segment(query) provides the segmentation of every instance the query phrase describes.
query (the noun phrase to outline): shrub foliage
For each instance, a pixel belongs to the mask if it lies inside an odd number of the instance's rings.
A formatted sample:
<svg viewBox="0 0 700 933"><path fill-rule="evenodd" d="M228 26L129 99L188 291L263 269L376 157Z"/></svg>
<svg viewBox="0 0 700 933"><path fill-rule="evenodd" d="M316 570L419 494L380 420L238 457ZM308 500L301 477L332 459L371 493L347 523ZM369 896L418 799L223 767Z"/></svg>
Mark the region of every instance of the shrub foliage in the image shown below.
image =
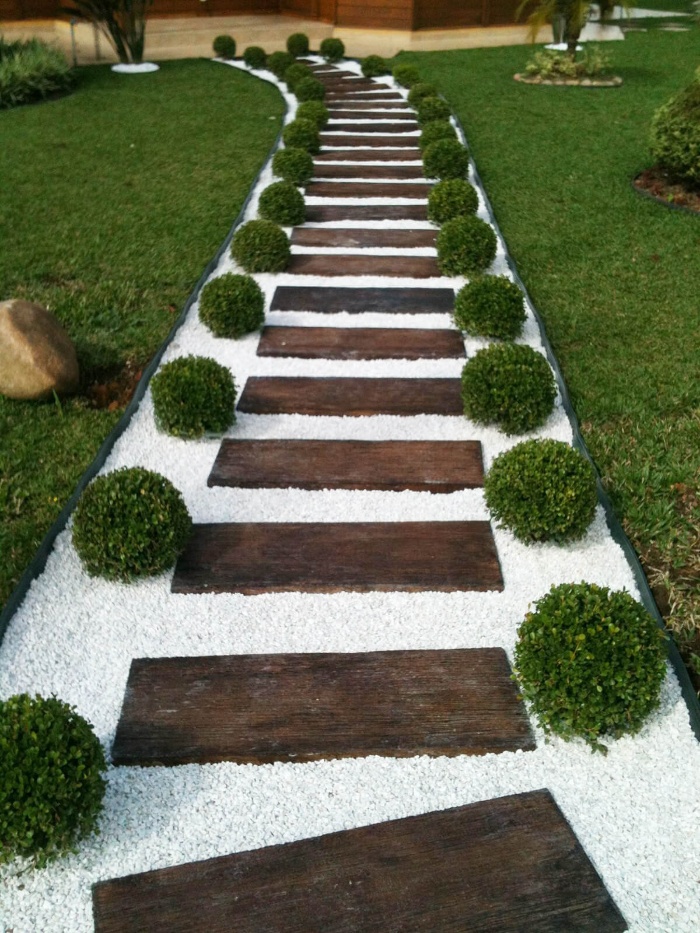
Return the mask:
<svg viewBox="0 0 700 933"><path fill-rule="evenodd" d="M447 102L442 98L435 96L428 96L419 100L416 106L417 111L418 121L422 126L438 120L448 120L451 115L451 110Z"/></svg>
<svg viewBox="0 0 700 933"><path fill-rule="evenodd" d="M308 55L310 46L309 43L309 37L304 33L299 32L290 35L287 39L286 44L287 51L296 58Z"/></svg>
<svg viewBox="0 0 700 933"><path fill-rule="evenodd" d="M275 175L297 186L305 186L313 176L313 160L309 152L302 148L289 147L278 151L273 157L272 168Z"/></svg>
<svg viewBox="0 0 700 933"><path fill-rule="evenodd" d="M434 85L424 82L420 82L413 85L408 94L408 103L415 107L417 104L425 98L434 97L438 97L438 90Z"/></svg>
<svg viewBox="0 0 700 933"><path fill-rule="evenodd" d="M201 293L199 303L199 316L216 337L236 339L261 327L264 320L264 296L261 289L251 276L227 273L207 283Z"/></svg>
<svg viewBox="0 0 700 933"><path fill-rule="evenodd" d="M328 37L322 40L320 44L320 53L327 62L333 63L341 60L345 53L345 46L341 39Z"/></svg>
<svg viewBox="0 0 700 933"><path fill-rule="evenodd" d="M315 124L319 130L327 124L329 119L329 110L321 100L310 100L299 104L296 113L296 119L300 119L307 120Z"/></svg>
<svg viewBox="0 0 700 933"><path fill-rule="evenodd" d="M216 36L213 42L213 52L219 57L228 60L234 59L236 54L236 41L232 36L225 34Z"/></svg>
<svg viewBox="0 0 700 933"><path fill-rule="evenodd" d="M454 276L469 276L480 273L489 267L496 256L497 244L496 234L490 225L474 215L463 215L445 222L438 234L436 242L438 257L438 264L443 274Z"/></svg>
<svg viewBox="0 0 700 933"><path fill-rule="evenodd" d="M285 146L292 148L300 148L314 154L320 152L320 138L318 128L314 123L304 119L295 119L284 128L282 135Z"/></svg>
<svg viewBox="0 0 700 933"><path fill-rule="evenodd" d="M305 218L305 204L304 197L292 183L285 181L281 181L268 186L261 194L258 208L260 216L282 226L295 226L303 223Z"/></svg>
<svg viewBox="0 0 700 933"><path fill-rule="evenodd" d="M526 313L523 293L517 285L504 276L478 276L461 288L455 299L454 316L455 322L459 328L472 335L512 340L520 335L526 318Z"/></svg>
<svg viewBox="0 0 700 933"><path fill-rule="evenodd" d="M385 59L377 55L370 55L365 58L362 63L362 72L365 77L375 77L388 74L390 70L389 66Z"/></svg>
<svg viewBox="0 0 700 933"><path fill-rule="evenodd" d="M406 88L410 88L417 84L421 81L420 73L416 66L408 64L396 64L392 71L392 76L399 85Z"/></svg>
<svg viewBox="0 0 700 933"><path fill-rule="evenodd" d="M651 148L653 156L672 179L694 189L700 189L700 74L692 83L657 111L652 122L651 135Z"/></svg>
<svg viewBox="0 0 700 933"><path fill-rule="evenodd" d="M453 178L463 178L467 176L469 171L469 151L455 138L441 138L427 146L423 153L423 169L425 177L442 179Z"/></svg>
<svg viewBox="0 0 700 933"><path fill-rule="evenodd" d="M243 57L244 63L250 68L258 70L265 68L267 61L267 56L263 48L256 46L249 46L244 50Z"/></svg>
<svg viewBox="0 0 700 933"><path fill-rule="evenodd" d="M257 219L243 224L234 235L231 245L231 252L234 259L249 273L280 272L287 266L291 254L289 240L282 228L270 221L263 219Z"/></svg>
<svg viewBox="0 0 700 933"><path fill-rule="evenodd" d="M283 80L286 71L295 61L294 57L287 52L281 51L271 53L267 58L267 67L279 80Z"/></svg>
<svg viewBox="0 0 700 933"><path fill-rule="evenodd" d="M419 146L422 152L425 152L432 144L445 139L457 141L457 132L454 126L448 120L438 120L427 124L423 127L419 141Z"/></svg>
<svg viewBox="0 0 700 933"><path fill-rule="evenodd" d="M293 92L298 83L305 79L312 77L311 71L305 64L298 62L294 62L284 73L284 81Z"/></svg>
<svg viewBox="0 0 700 933"><path fill-rule="evenodd" d="M432 189L429 195L427 211L429 220L437 224L442 224L456 217L466 215L475 214L479 204L477 192L469 182L461 178L450 178L438 182Z"/></svg>
<svg viewBox="0 0 700 933"><path fill-rule="evenodd" d="M156 424L161 431L181 438L196 438L206 434L220 434L227 430L235 420L235 406L236 392L233 378L229 370L212 359L206 357L189 356L176 359L164 365L152 380L151 386Z"/></svg>
<svg viewBox="0 0 700 933"><path fill-rule="evenodd" d="M64 93L71 89L73 84L73 73L60 50L49 46L35 39L7 43L0 38L0 109L6 109Z"/></svg>
<svg viewBox="0 0 700 933"><path fill-rule="evenodd" d="M326 95L326 89L324 85L314 77L310 77L302 79L294 86L294 93L299 102L312 101L323 101Z"/></svg>

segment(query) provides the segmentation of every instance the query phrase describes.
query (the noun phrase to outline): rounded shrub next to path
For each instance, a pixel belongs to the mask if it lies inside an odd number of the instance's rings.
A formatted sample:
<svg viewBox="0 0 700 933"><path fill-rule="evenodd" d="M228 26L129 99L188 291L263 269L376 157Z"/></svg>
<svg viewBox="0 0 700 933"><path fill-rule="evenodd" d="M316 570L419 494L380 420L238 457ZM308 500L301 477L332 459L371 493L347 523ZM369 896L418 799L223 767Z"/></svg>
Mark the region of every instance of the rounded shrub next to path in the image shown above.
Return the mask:
<svg viewBox="0 0 700 933"><path fill-rule="evenodd" d="M228 368L207 357L188 356L176 359L164 365L152 380L151 386L156 424L161 431L182 438L197 438L207 434L223 434L235 420L236 391L233 378Z"/></svg>
<svg viewBox="0 0 700 933"><path fill-rule="evenodd" d="M457 141L457 132L454 126L447 120L439 120L429 123L423 128L419 140L419 146L422 152L425 152L432 144L444 139Z"/></svg>
<svg viewBox="0 0 700 933"><path fill-rule="evenodd" d="M444 275L459 276L467 276L481 273L489 267L495 258L497 249L497 239L494 230L488 223L473 215L463 215L446 221L438 233L436 242L439 268Z"/></svg>
<svg viewBox="0 0 700 933"><path fill-rule="evenodd" d="M408 94L408 103L412 106L416 106L422 99L430 97L436 97L438 94L437 88L433 85L425 82L421 82L412 86Z"/></svg>
<svg viewBox="0 0 700 933"><path fill-rule="evenodd" d="M682 183L696 190L700 190L700 71L694 81L656 111L652 122L651 135L651 151L661 168L668 173L671 180Z"/></svg>
<svg viewBox="0 0 700 933"><path fill-rule="evenodd" d="M399 85L406 88L410 88L421 81L420 73L417 67L409 64L396 64L392 71L392 76Z"/></svg>
<svg viewBox="0 0 700 933"><path fill-rule="evenodd" d="M308 120L302 119L295 119L284 127L282 134L283 141L286 147L303 149L310 153L315 154L319 152L321 145L319 132L316 124Z"/></svg>
<svg viewBox="0 0 700 933"><path fill-rule="evenodd" d="M519 287L505 276L478 276L461 288L455 299L454 312L454 321L460 329L472 335L509 340L513 340L521 334L526 315L524 296Z"/></svg>
<svg viewBox="0 0 700 933"><path fill-rule="evenodd" d="M377 55L370 55L365 58L362 63L362 74L366 77L375 77L388 74L390 70L389 66L385 59Z"/></svg>
<svg viewBox="0 0 700 933"><path fill-rule="evenodd" d="M208 282L202 290L199 301L199 316L216 337L238 339L246 334L259 329L263 325L265 300L262 290L251 276L231 273L227 273Z"/></svg>
<svg viewBox="0 0 700 933"><path fill-rule="evenodd" d="M306 149L295 147L289 147L280 150L273 156L272 168L275 175L297 186L305 186L313 176L314 165L312 156Z"/></svg>
<svg viewBox="0 0 700 933"><path fill-rule="evenodd" d="M260 196L258 208L260 216L283 226L293 226L303 224L305 217L305 204L304 197L294 185L286 181L281 181L272 184L265 189Z"/></svg>
<svg viewBox="0 0 700 933"><path fill-rule="evenodd" d="M267 56L263 48L256 46L249 46L244 50L243 57L244 63L250 68L257 70L265 68L267 61Z"/></svg>
<svg viewBox="0 0 700 933"><path fill-rule="evenodd" d="M299 104L296 113L296 119L307 120L315 124L319 130L327 124L329 119L329 110L321 100L309 100Z"/></svg>
<svg viewBox="0 0 700 933"><path fill-rule="evenodd" d="M418 122L422 125L426 125L432 122L439 121L449 120L451 113L451 109L445 100L436 96L426 96L418 101L416 106Z"/></svg>
<svg viewBox="0 0 700 933"><path fill-rule="evenodd" d="M321 55L328 63L333 63L341 60L345 53L345 46L341 39L329 37L321 41L319 49Z"/></svg>
<svg viewBox="0 0 700 933"><path fill-rule="evenodd" d="M436 224L440 224L459 216L476 214L479 204L477 192L469 182L461 178L443 180L434 185L429 195L427 211L429 220Z"/></svg>
<svg viewBox="0 0 700 933"><path fill-rule="evenodd" d="M443 179L452 178L465 178L469 172L469 150L455 138L442 138L428 145L423 152L423 172L426 177Z"/></svg>
<svg viewBox="0 0 700 933"><path fill-rule="evenodd" d="M239 228L233 237L231 245L231 254L238 264L249 273L282 272L287 265L291 255L289 240L283 229L273 222L263 219L249 221Z"/></svg>
<svg viewBox="0 0 700 933"><path fill-rule="evenodd" d="M225 34L217 36L213 41L213 50L217 57L227 60L231 60L235 58L236 52L236 41L232 36Z"/></svg>
<svg viewBox="0 0 700 933"><path fill-rule="evenodd" d="M267 67L279 80L283 80L285 72L291 65L295 64L295 57L284 51L277 51L270 54L267 58Z"/></svg>
<svg viewBox="0 0 700 933"><path fill-rule="evenodd" d="M310 70L304 63L296 62L288 67L284 73L284 81L292 92L299 82L313 76Z"/></svg>
<svg viewBox="0 0 700 933"><path fill-rule="evenodd" d="M293 90L298 101L302 102L315 100L316 101L323 101L326 95L326 89L324 84L313 77L307 77L295 83Z"/></svg>
<svg viewBox="0 0 700 933"><path fill-rule="evenodd" d="M288 52L296 58L306 56L309 52L310 45L308 35L301 32L290 34L286 41L286 47Z"/></svg>

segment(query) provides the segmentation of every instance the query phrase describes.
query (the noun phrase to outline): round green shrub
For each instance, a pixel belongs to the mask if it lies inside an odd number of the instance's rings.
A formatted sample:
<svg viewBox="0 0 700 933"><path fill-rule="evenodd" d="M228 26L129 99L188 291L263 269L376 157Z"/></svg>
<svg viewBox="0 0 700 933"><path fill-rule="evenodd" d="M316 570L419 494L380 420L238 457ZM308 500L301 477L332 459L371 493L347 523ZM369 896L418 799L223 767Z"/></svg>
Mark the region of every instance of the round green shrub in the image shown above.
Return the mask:
<svg viewBox="0 0 700 933"><path fill-rule="evenodd" d="M269 220L258 219L249 221L241 226L234 234L231 245L231 253L236 262L249 273L280 272L287 266L291 254L289 240L283 229Z"/></svg>
<svg viewBox="0 0 700 933"><path fill-rule="evenodd" d="M244 50L243 57L244 63L250 68L258 70L265 68L267 61L267 56L264 49L258 46L249 46Z"/></svg>
<svg viewBox="0 0 700 933"><path fill-rule="evenodd" d="M279 80L283 80L286 71L295 61L294 57L287 52L281 51L271 53L267 58L267 67Z"/></svg>
<svg viewBox="0 0 700 933"><path fill-rule="evenodd" d="M0 864L19 856L31 859L36 867L43 867L51 858L74 850L80 840L98 831L98 818L102 809L106 783L103 775L107 767L103 749L90 724L71 707L54 696L47 698L19 694L0 701L0 815Z"/></svg>
<svg viewBox="0 0 700 933"><path fill-rule="evenodd" d="M297 186L305 186L313 176L314 165L312 157L306 150L301 148L290 147L277 151L273 157L272 168L275 175Z"/></svg>
<svg viewBox="0 0 700 933"><path fill-rule="evenodd" d="M302 224L305 218L305 204L304 197L292 183L285 181L280 181L269 186L261 193L258 209L260 216L282 226L294 226Z"/></svg>
<svg viewBox="0 0 700 933"><path fill-rule="evenodd" d="M655 112L651 128L651 151L661 168L665 170L673 181L681 183L695 189L700 189L700 78L696 78L691 84Z"/></svg>
<svg viewBox="0 0 700 933"><path fill-rule="evenodd" d="M299 102L312 101L323 101L326 95L326 88L322 83L313 77L309 77L298 82L293 89L296 97Z"/></svg>
<svg viewBox="0 0 700 933"><path fill-rule="evenodd" d="M436 242L439 266L443 274L453 276L472 276L482 272L488 268L495 258L497 249L497 240L495 232L489 224L474 215L464 215L452 219L443 224L437 236Z"/></svg>
<svg viewBox="0 0 700 933"><path fill-rule="evenodd" d="M227 60L234 59L236 54L236 43L234 38L229 35L224 34L216 37L213 41L213 50L216 56Z"/></svg>
<svg viewBox="0 0 700 933"><path fill-rule="evenodd" d="M284 81L290 90L294 91L295 87L302 81L312 77L311 71L306 65L299 62L296 62L288 67L284 73Z"/></svg>
<svg viewBox="0 0 700 933"><path fill-rule="evenodd" d="M455 298L454 315L455 322L460 329L472 335L509 340L513 340L521 334L526 315L523 293L517 285L504 276L478 276L462 287Z"/></svg>
<svg viewBox="0 0 700 933"><path fill-rule="evenodd" d="M422 98L416 105L418 121L421 125L426 125L432 122L448 120L451 115L451 110L447 102L443 99L436 96Z"/></svg>
<svg viewBox="0 0 700 933"><path fill-rule="evenodd" d="M135 578L161 573L172 566L190 534L192 522L181 494L170 481L160 474L141 468L124 468L96 478L83 492L75 512L72 535L73 543L88 574L127 582Z"/></svg>
<svg viewBox="0 0 700 933"><path fill-rule="evenodd" d="M333 38L324 38L320 44L320 53L327 62L333 63L341 60L345 53L345 46L341 39Z"/></svg>
<svg viewBox="0 0 700 933"><path fill-rule="evenodd" d="M205 434L220 434L227 430L235 420L235 405L236 393L234 381L229 370L212 359L206 357L189 356L176 359L164 365L152 380L151 385L156 425L161 431L181 438L198 438Z"/></svg>
<svg viewBox="0 0 700 933"><path fill-rule="evenodd" d="M413 106L416 106L422 99L429 97L436 97L438 94L437 88L431 84L423 82L419 82L411 87L408 96L408 103Z"/></svg>
<svg viewBox="0 0 700 933"><path fill-rule="evenodd" d="M551 413L556 396L556 387L552 372L544 357L529 346L503 342L480 350L464 366L461 379L461 392L466 416L478 423L495 423L508 435L525 433L543 424Z"/></svg>
<svg viewBox="0 0 700 933"><path fill-rule="evenodd" d="M36 39L4 41L0 35L0 110L13 108L25 104L66 94L72 89L74 82L74 72L61 49Z"/></svg>
<svg viewBox="0 0 700 933"><path fill-rule="evenodd" d="M443 138L427 146L423 153L423 170L426 177L431 178L463 178L467 176L469 171L469 153L467 148L460 143L457 139Z"/></svg>
<svg viewBox="0 0 700 933"><path fill-rule="evenodd" d="M228 273L214 279L205 285L199 298L199 316L216 337L238 339L246 334L259 329L263 325L265 299L262 291L252 276Z"/></svg>
<svg viewBox="0 0 700 933"><path fill-rule="evenodd" d="M434 143L445 139L457 141L457 132L454 126L448 121L441 120L428 123L423 127L419 141L419 147L423 152Z"/></svg>
<svg viewBox="0 0 700 933"><path fill-rule="evenodd" d="M593 748L605 751L598 739L605 735L617 737L638 732L649 714L657 707L666 669L666 638L652 617L629 593L582 582L556 585L537 602L521 624L515 650L514 671L523 693L543 729L567 739L577 736L584 738Z"/></svg>
<svg viewBox="0 0 700 933"><path fill-rule="evenodd" d="M375 77L388 74L390 69L385 59L377 55L370 55L365 58L362 63L362 74L366 77Z"/></svg>
<svg viewBox="0 0 700 933"><path fill-rule="evenodd" d="M311 100L303 102L297 107L296 118L306 120L315 124L319 130L327 124L329 119L329 113L328 109L322 101L316 100Z"/></svg>
<svg viewBox="0 0 700 933"><path fill-rule="evenodd" d="M299 32L290 35L287 39L286 44L287 51L293 56L298 58L307 55L309 52L309 37L303 33Z"/></svg>
<svg viewBox="0 0 700 933"><path fill-rule="evenodd" d="M469 182L461 178L450 178L438 182L432 189L429 195L427 212L429 220L437 224L441 224L456 217L476 213L479 204L477 192Z"/></svg>
<svg viewBox="0 0 700 933"><path fill-rule="evenodd" d="M319 152L321 144L318 128L314 123L304 119L295 119L283 128L282 137L286 147L303 149L314 154Z"/></svg>
<svg viewBox="0 0 700 933"><path fill-rule="evenodd" d="M399 85L406 88L410 88L419 83L421 80L419 71L417 67L409 64L396 64L392 71L392 76Z"/></svg>
<svg viewBox="0 0 700 933"><path fill-rule="evenodd" d="M584 456L566 443L550 439L535 439L522 442L496 458L484 482L485 499L492 516L526 543L551 540L562 543L581 538L586 532L594 517L597 500L595 475L592 466Z"/></svg>

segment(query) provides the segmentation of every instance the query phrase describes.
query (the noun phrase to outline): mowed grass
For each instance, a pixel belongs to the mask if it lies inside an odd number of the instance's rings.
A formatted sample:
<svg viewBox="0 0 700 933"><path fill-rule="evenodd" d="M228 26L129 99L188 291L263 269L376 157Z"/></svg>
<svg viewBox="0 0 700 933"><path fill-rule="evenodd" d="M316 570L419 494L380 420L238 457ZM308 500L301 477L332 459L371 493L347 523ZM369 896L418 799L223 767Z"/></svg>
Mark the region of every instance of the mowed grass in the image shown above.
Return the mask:
<svg viewBox="0 0 700 933"><path fill-rule="evenodd" d="M162 343L195 283L225 237L280 128L285 107L275 88L236 70L202 60L163 63L158 74L131 76L115 75L106 67L80 68L76 93L58 101L0 112L0 243L0 299L23 298L42 303L59 317L77 346L84 388L143 367ZM0 396L0 606L5 603L44 535L122 411L94 408L84 393L58 404L13 402Z"/></svg>
<svg viewBox="0 0 700 933"><path fill-rule="evenodd" d="M439 86L463 122L476 163L521 276L541 314L567 382L587 442L625 528L641 556L661 610L689 657L694 653L700 671L700 414L700 219L639 197L630 186L635 174L652 163L648 148L649 123L656 108L690 81L698 64L698 27L687 33L631 33L624 42L606 44L615 72L625 79L622 88L601 90L522 86L513 80L532 53L524 47L401 55L419 66L423 78Z"/></svg>

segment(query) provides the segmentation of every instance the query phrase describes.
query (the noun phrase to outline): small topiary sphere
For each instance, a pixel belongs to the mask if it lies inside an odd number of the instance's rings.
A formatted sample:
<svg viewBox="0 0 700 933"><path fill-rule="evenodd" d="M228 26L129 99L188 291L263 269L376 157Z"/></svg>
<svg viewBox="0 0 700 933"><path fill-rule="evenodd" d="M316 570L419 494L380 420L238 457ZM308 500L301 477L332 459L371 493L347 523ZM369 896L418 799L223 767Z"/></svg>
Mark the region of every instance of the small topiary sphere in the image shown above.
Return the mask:
<svg viewBox="0 0 700 933"><path fill-rule="evenodd" d="M291 253L289 239L282 228L269 220L259 219L250 221L241 226L234 235L231 245L231 253L236 262L249 273L280 272L287 266Z"/></svg>
<svg viewBox="0 0 700 933"><path fill-rule="evenodd" d="M305 149L290 147L278 151L273 157L272 168L275 175L297 186L305 186L313 176L314 166L312 157Z"/></svg>
<svg viewBox="0 0 700 933"><path fill-rule="evenodd" d="M0 864L17 857L30 858L36 867L43 867L51 858L73 851L81 839L98 832L98 817L102 810L106 783L103 775L107 768L104 751L90 724L71 707L54 696L47 698L19 694L0 701L0 745L2 764L0 770Z"/></svg>
<svg viewBox="0 0 700 933"><path fill-rule="evenodd" d="M488 268L495 258L497 249L497 240L495 232L489 224L474 215L464 215L447 221L438 232L436 243L439 267L443 274L453 276L471 276L482 272Z"/></svg>
<svg viewBox="0 0 700 933"><path fill-rule="evenodd" d="M429 178L463 178L467 176L469 171L469 150L456 139L444 138L430 144L423 152L423 167L424 175Z"/></svg>
<svg viewBox="0 0 700 933"><path fill-rule="evenodd" d="M305 204L304 197L292 183L285 181L280 181L269 186L261 193L258 209L260 216L282 226L294 226L302 224L305 218Z"/></svg>
<svg viewBox="0 0 700 933"><path fill-rule="evenodd" d="M294 57L287 52L281 51L271 53L267 58L267 67L279 80L283 80L286 71L295 61Z"/></svg>
<svg viewBox="0 0 700 933"><path fill-rule="evenodd" d="M295 88L301 81L311 77L311 70L305 65L295 61L284 73L284 81L290 90L294 91Z"/></svg>
<svg viewBox="0 0 700 933"><path fill-rule="evenodd" d="M243 57L244 63L250 68L258 70L265 68L267 61L267 56L265 52L261 47L255 46L249 46L244 50Z"/></svg>
<svg viewBox="0 0 700 933"><path fill-rule="evenodd" d="M227 273L214 279L205 285L199 298L199 317L216 337L237 339L260 328L263 324L265 299L261 289L251 276Z"/></svg>
<svg viewBox="0 0 700 933"><path fill-rule="evenodd" d="M213 50L216 56L227 60L234 59L236 54L236 43L234 38L229 35L218 35L213 42Z"/></svg>
<svg viewBox="0 0 700 933"><path fill-rule="evenodd" d="M451 110L447 102L443 99L436 96L422 98L416 106L418 121L421 125L426 125L432 122L448 120L451 115Z"/></svg>
<svg viewBox="0 0 700 933"><path fill-rule="evenodd" d="M544 357L529 346L507 343L494 345L478 351L464 366L461 379L462 398L466 416L477 423L495 423L508 435L519 434L532 430L544 423L552 411L557 393L553 373Z"/></svg>
<svg viewBox="0 0 700 933"><path fill-rule="evenodd" d="M311 76L298 82L294 88L294 94L299 102L310 101L323 101L326 95L326 88L321 82Z"/></svg>
<svg viewBox="0 0 700 933"><path fill-rule="evenodd" d="M299 32L290 35L287 39L286 44L287 51L293 56L298 58L307 55L309 52L309 37L303 33Z"/></svg>
<svg viewBox="0 0 700 933"><path fill-rule="evenodd" d="M467 181L460 178L442 180L433 187L429 195L427 211L429 220L437 224L441 224L455 217L476 213L479 203L476 189Z"/></svg>
<svg viewBox="0 0 700 933"><path fill-rule="evenodd" d="M377 55L370 55L365 58L362 63L362 74L366 77L375 77L388 74L390 69L385 59Z"/></svg>
<svg viewBox="0 0 700 933"><path fill-rule="evenodd" d="M419 69L416 66L408 64L397 64L392 71L392 76L398 84L406 88L410 88L421 81Z"/></svg>
<svg viewBox="0 0 700 933"><path fill-rule="evenodd" d="M526 543L551 540L562 543L581 538L586 532L594 517L597 500L595 473L591 465L584 456L566 443L550 439L533 439L521 443L496 458L484 482L485 499L492 516L517 537Z"/></svg>
<svg viewBox="0 0 700 933"><path fill-rule="evenodd" d="M567 739L577 736L584 738L594 749L605 751L598 739L605 735L617 737L638 732L649 714L657 707L666 670L666 637L649 613L629 593L582 582L553 586L549 593L537 601L520 626L514 661L514 671L523 693L543 729Z"/></svg>
<svg viewBox="0 0 700 933"><path fill-rule="evenodd" d="M700 189L700 76L687 87L656 111L651 125L651 151L661 168L665 170L673 181L679 182L695 189Z"/></svg>
<svg viewBox="0 0 700 933"><path fill-rule="evenodd" d="M135 578L157 574L171 568L190 535L192 522L181 494L170 481L160 474L141 468L124 468L96 478L83 492L75 512L72 536L74 545L88 574L126 582Z"/></svg>
<svg viewBox="0 0 700 933"><path fill-rule="evenodd" d="M198 438L205 434L220 434L227 430L235 420L235 408L236 392L233 378L229 370L212 359L206 357L189 356L176 359L164 365L152 380L151 385L156 425L162 432L183 438Z"/></svg>
<svg viewBox="0 0 700 933"><path fill-rule="evenodd" d="M345 53L345 46L341 39L333 38L324 38L320 44L320 53L327 62L336 62L341 60Z"/></svg>
<svg viewBox="0 0 700 933"><path fill-rule="evenodd" d="M327 124L329 119L329 113L328 109L322 101L314 100L310 100L302 103L297 107L296 115L296 119L304 119L315 124L319 130Z"/></svg>
<svg viewBox="0 0 700 933"><path fill-rule="evenodd" d="M315 154L319 152L321 145L319 132L317 126L313 123L304 119L295 119L283 128L282 136L285 146L292 148L299 148Z"/></svg>
<svg viewBox="0 0 700 933"><path fill-rule="evenodd" d="M428 123L422 130L419 140L419 148L424 152L430 146L438 141L446 139L457 141L457 132L454 126L448 121L441 120Z"/></svg>
<svg viewBox="0 0 700 933"><path fill-rule="evenodd" d="M422 99L429 97L436 97L438 94L437 88L433 85L428 83L421 82L412 86L408 95L408 103L415 107Z"/></svg>
<svg viewBox="0 0 700 933"><path fill-rule="evenodd" d="M526 313L523 293L517 285L504 276L478 276L464 286L455 297L454 320L458 327L471 335L512 340L520 335L526 318Z"/></svg>

